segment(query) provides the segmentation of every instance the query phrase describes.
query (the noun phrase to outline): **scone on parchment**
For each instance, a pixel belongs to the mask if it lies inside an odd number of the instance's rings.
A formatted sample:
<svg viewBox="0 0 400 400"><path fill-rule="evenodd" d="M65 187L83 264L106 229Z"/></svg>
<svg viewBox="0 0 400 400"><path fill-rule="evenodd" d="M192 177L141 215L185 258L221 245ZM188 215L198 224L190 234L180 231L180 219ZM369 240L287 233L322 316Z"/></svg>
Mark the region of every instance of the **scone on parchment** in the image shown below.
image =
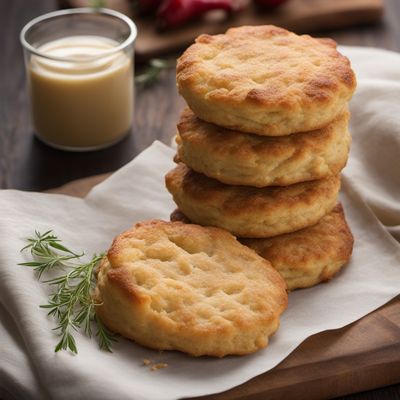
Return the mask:
<svg viewBox="0 0 400 400"><path fill-rule="evenodd" d="M196 117L190 109L186 107L180 118L176 140L178 145L178 158L192 169L227 184L260 187L275 185L284 186L300 182L320 179L339 174L344 167L347 161L351 139L348 127L349 114L347 110L325 127L318 130L297 134L279 137L269 137L249 134L223 128L203 121Z"/></svg>
<svg viewBox="0 0 400 400"><path fill-rule="evenodd" d="M242 243L256 251L260 255L269 261L275 269L279 272L286 282L289 290L310 287L331 279L350 260L354 240L346 221L343 209L341 204L337 204L331 212L324 217L315 225L298 231L264 239L239 239ZM177 208L171 215L171 221L179 221L190 224L190 220Z"/></svg>
<svg viewBox="0 0 400 400"><path fill-rule="evenodd" d="M206 226L216 226L227 230L238 237L259 238L269 237L298 230L314 224L335 207L340 186L340 175L334 176L324 179L296 184L284 187L271 187L257 188L245 186L236 186L223 184L216 180L195 172L181 162L176 168L167 173L165 179L167 187L179 209L194 223Z"/></svg>
<svg viewBox="0 0 400 400"><path fill-rule="evenodd" d="M134 228L119 235L114 241L99 269L95 298L99 305L95 312L109 329L148 347L161 350L177 350L196 356L208 355L221 357L231 354L240 355L250 353L267 346L269 337L278 329L280 316L287 306L286 283L266 260L247 247L239 243L229 232L216 228L205 228L197 225L167 222L155 220L136 224Z"/></svg>
<svg viewBox="0 0 400 400"><path fill-rule="evenodd" d="M317 224L299 231L265 239L241 239L240 241L254 250L263 257L270 261L273 266L284 278L290 290L313 286L321 282L329 280L348 262L352 254L353 242L353 236L346 222L342 206L338 203L332 211L320 220Z"/></svg>
<svg viewBox="0 0 400 400"><path fill-rule="evenodd" d="M270 26L245 26L229 29L225 34L213 35L200 35L177 61L177 83L179 91L195 114L203 120L228 128L250 133L271 136L279 136L319 129L327 125L346 109L356 85L356 80L348 59L337 51L335 41L328 39L318 39L305 35L299 36L284 29Z"/></svg>

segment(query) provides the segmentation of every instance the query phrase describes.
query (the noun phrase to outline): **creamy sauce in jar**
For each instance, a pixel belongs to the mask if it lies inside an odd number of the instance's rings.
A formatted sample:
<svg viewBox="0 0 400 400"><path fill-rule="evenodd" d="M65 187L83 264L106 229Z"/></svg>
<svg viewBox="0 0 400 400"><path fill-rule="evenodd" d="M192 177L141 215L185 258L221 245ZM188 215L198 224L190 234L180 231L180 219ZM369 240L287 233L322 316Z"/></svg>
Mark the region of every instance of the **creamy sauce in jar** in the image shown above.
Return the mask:
<svg viewBox="0 0 400 400"><path fill-rule="evenodd" d="M34 126L39 138L48 143L57 147L75 149L101 148L119 140L131 127L133 112L133 73L132 58L122 51L106 54L119 44L115 41L101 36L71 36L49 42L37 48L40 53L52 57L62 57L69 61L61 61L32 55L28 69L32 113Z"/></svg>

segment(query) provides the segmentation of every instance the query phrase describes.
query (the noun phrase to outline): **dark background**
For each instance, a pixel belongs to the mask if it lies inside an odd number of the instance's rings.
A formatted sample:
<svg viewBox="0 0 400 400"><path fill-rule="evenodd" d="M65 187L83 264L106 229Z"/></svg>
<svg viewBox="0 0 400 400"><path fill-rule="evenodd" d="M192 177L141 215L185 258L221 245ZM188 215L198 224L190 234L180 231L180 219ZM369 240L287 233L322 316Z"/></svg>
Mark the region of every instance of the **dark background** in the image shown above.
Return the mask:
<svg viewBox="0 0 400 400"><path fill-rule="evenodd" d="M136 92L135 113L135 121L130 135L114 147L105 150L89 153L68 153L49 148L34 138L30 121L22 52L19 40L19 33L25 23L37 16L57 8L57 2L53 0L0 0L0 44L1 48L0 65L0 188L8 188L28 190L42 190L58 186L75 179L116 170L157 139L169 143L176 130L176 121L184 103L178 96L175 86L175 71L172 69L163 73L160 80L152 87L144 89L138 88ZM400 0L386 0L383 21L379 24L337 31L329 31L314 33L316 35L329 36L337 40L339 44L374 46L400 51Z"/></svg>

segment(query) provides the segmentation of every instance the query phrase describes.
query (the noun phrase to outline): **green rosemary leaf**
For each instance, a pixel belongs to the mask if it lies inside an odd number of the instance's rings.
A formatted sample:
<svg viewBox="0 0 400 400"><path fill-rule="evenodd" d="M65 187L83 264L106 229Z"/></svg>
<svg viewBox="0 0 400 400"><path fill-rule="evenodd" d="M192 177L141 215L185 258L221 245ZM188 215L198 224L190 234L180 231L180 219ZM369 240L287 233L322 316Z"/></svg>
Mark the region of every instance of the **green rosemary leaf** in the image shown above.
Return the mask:
<svg viewBox="0 0 400 400"><path fill-rule="evenodd" d="M21 251L30 250L33 261L21 263L18 265L32 267L38 274L38 278L41 279L42 274L55 269L61 269L64 274L42 281L50 286L53 290L47 304L40 305L40 308L46 309L48 315L53 317L57 324L53 330L58 332L60 339L55 347L55 351L68 350L74 353L78 352L75 340L72 331L82 330L88 337L92 337L92 324L97 325L97 334L100 348L111 351L112 342L116 341L116 336L105 328L95 314L95 307L99 305L94 302L91 293L95 283L94 270L105 254L93 255L89 262L81 262L84 253L74 252L62 244L60 240L50 230L42 234L36 230L34 237L26 239L28 243Z"/></svg>
<svg viewBox="0 0 400 400"><path fill-rule="evenodd" d="M109 352L112 352L112 343L117 341L117 335L116 335L108 330L103 324L99 318L95 315L95 320L97 324L97 329L96 336L98 337L99 343L100 348Z"/></svg>
<svg viewBox="0 0 400 400"><path fill-rule="evenodd" d="M25 266L27 266L34 267L40 266L44 263L38 262L26 262L24 263L20 263L17 265Z"/></svg>
<svg viewBox="0 0 400 400"><path fill-rule="evenodd" d="M43 305L38 306L41 308L55 308L54 304L45 304Z"/></svg>
<svg viewBox="0 0 400 400"><path fill-rule="evenodd" d="M66 334L62 336L61 340L58 343L55 348L55 352L57 352L61 350L69 350L73 353L77 354L78 353L75 340L72 335L68 332L66 332Z"/></svg>
<svg viewBox="0 0 400 400"><path fill-rule="evenodd" d="M54 240L50 242L49 245L50 246L58 250L60 250L68 253L72 255L72 256L81 257L85 254L84 253L78 254L75 253L70 250L64 246L60 244L58 240Z"/></svg>

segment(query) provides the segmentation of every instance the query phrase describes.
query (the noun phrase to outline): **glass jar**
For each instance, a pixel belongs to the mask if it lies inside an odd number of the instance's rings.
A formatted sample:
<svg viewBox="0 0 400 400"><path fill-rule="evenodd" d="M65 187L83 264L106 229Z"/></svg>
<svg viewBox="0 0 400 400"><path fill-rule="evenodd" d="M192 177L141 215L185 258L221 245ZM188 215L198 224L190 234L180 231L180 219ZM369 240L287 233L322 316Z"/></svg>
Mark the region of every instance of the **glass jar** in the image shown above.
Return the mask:
<svg viewBox="0 0 400 400"><path fill-rule="evenodd" d="M33 125L38 138L49 145L64 150L81 151L94 150L107 147L122 139L130 130L133 118L134 84L134 44L137 34L136 26L127 16L112 10L104 9L79 8L48 13L31 21L22 29L20 37L23 46Z"/></svg>

